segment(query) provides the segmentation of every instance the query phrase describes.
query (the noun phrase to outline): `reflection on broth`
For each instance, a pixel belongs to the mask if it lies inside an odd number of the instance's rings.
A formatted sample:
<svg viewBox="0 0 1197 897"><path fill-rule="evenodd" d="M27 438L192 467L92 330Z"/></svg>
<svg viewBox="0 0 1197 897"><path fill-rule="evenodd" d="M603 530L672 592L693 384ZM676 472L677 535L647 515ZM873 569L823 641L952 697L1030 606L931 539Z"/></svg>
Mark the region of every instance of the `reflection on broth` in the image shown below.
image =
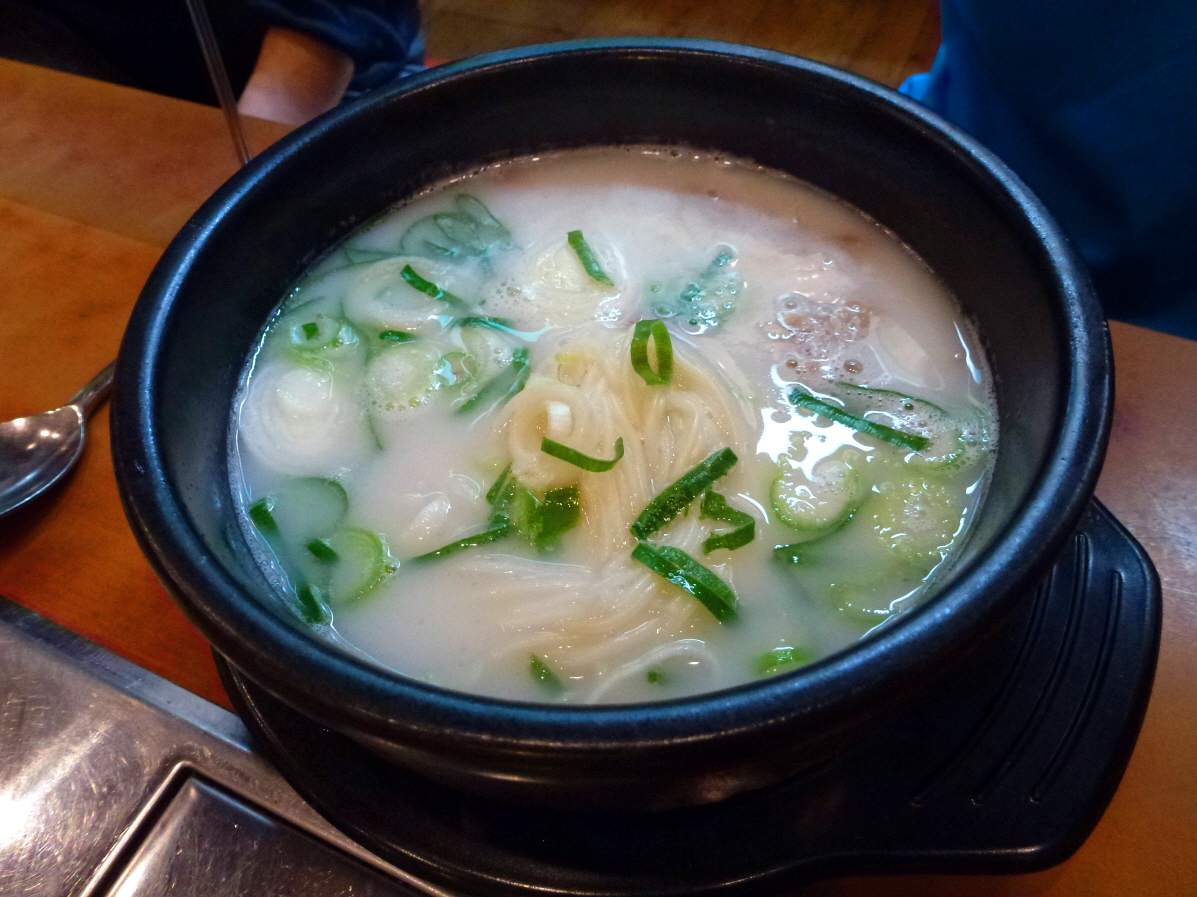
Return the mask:
<svg viewBox="0 0 1197 897"><path fill-rule="evenodd" d="M406 675L462 691L533 701L649 701L719 689L797 668L843 648L924 598L964 540L992 464L995 416L984 359L952 300L918 258L863 214L791 178L723 157L637 147L573 152L508 162L438 186L383 216L339 246L284 299L250 365L237 416L237 485L263 562L295 612L321 633Z"/></svg>

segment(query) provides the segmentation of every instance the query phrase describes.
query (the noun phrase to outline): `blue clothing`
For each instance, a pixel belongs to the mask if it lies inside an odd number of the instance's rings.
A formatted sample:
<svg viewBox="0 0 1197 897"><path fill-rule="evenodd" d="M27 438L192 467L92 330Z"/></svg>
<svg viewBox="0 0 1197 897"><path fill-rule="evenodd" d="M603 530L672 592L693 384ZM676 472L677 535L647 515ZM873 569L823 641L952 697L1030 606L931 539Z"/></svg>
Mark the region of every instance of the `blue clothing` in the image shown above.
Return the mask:
<svg viewBox="0 0 1197 897"><path fill-rule="evenodd" d="M912 77L900 88L989 146L1036 192L1075 241L1088 264L1108 316L1197 339L1197 5L1189 1L1129 3L1124 0L1064 0L1036 4L1023 0L942 0L943 42L931 73Z"/></svg>
<svg viewBox="0 0 1197 897"><path fill-rule="evenodd" d="M217 103L184 0L0 0L0 57L11 58L212 105ZM354 61L355 71L347 96L382 85L423 68L424 45L420 29L418 0L204 0L234 92L240 94L254 67L267 27L277 25L305 32L339 49Z"/></svg>
<svg viewBox="0 0 1197 897"><path fill-rule="evenodd" d="M417 0L249 0L248 7L263 21L310 34L339 49L354 60L355 74L345 95L349 98L424 69L424 47Z"/></svg>

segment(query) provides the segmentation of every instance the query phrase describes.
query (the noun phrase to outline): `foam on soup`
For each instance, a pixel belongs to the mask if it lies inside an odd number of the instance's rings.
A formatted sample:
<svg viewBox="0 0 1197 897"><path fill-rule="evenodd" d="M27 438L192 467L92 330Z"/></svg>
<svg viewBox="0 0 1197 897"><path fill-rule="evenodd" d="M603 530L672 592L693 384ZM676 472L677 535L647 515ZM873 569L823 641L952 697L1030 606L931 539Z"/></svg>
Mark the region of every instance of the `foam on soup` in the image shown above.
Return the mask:
<svg viewBox="0 0 1197 897"><path fill-rule="evenodd" d="M647 146L567 152L506 162L436 186L383 216L333 250L282 302L250 363L237 413L236 484L261 560L291 608L322 634L405 675L461 691L532 701L646 702L723 688L794 669L849 645L927 597L967 535L992 464L995 418L986 362L956 305L927 267L890 233L852 208L791 177L719 156Z"/></svg>

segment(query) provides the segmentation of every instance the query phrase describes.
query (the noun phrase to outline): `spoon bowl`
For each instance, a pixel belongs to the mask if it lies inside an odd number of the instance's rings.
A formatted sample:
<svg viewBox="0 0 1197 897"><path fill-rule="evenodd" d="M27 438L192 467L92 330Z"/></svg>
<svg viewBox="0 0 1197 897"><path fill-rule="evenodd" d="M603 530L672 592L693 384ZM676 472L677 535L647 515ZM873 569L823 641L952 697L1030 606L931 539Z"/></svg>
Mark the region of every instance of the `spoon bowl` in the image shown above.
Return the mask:
<svg viewBox="0 0 1197 897"><path fill-rule="evenodd" d="M82 452L85 439L85 420L111 389L114 364L110 364L84 387L67 405L60 408L0 423L0 517L22 506L59 481L76 463Z"/></svg>

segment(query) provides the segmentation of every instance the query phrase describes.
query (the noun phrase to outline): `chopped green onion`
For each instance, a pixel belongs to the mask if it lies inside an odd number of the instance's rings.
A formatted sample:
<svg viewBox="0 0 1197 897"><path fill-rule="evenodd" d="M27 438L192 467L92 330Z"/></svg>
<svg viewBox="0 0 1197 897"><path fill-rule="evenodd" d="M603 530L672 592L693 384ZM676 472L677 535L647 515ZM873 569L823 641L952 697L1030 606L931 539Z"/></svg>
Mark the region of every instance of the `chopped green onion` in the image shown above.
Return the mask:
<svg viewBox="0 0 1197 897"><path fill-rule="evenodd" d="M296 589L296 593L303 619L311 625L326 624L331 621L332 616L327 604L319 588L311 584L303 583Z"/></svg>
<svg viewBox="0 0 1197 897"><path fill-rule="evenodd" d="M542 500L515 479L508 465L487 492L485 498L493 508L486 529L416 558L422 560L444 557L464 549L492 543L512 535L518 535L542 550L553 549L563 534L578 525L581 514L580 491L577 485L548 490Z"/></svg>
<svg viewBox="0 0 1197 897"><path fill-rule="evenodd" d="M339 560L339 555L327 539L314 539L308 543L306 547L310 554L319 560L330 563Z"/></svg>
<svg viewBox="0 0 1197 897"><path fill-rule="evenodd" d="M666 674L663 671L655 669L649 669L646 674L646 678L649 683L662 685L667 684L668 678Z"/></svg>
<svg viewBox="0 0 1197 897"><path fill-rule="evenodd" d="M758 661L758 674L762 676L771 675L784 671L788 667L803 666L811 662L812 658L806 650L789 646L782 646L773 649L760 657Z"/></svg>
<svg viewBox="0 0 1197 897"><path fill-rule="evenodd" d="M429 215L413 223L400 239L399 249L402 254L449 258L486 256L495 248L507 248L511 242L509 232L478 199L463 193L455 198L456 212Z"/></svg>
<svg viewBox="0 0 1197 897"><path fill-rule="evenodd" d="M414 288L434 299L445 302L450 305L458 306L464 308L469 304L459 297L442 289L435 284L422 277L408 264L401 270L401 275L406 282Z"/></svg>
<svg viewBox="0 0 1197 897"><path fill-rule="evenodd" d="M507 229L480 200L470 194L459 194L454 200L460 214L469 217L474 223L476 231L481 238L491 244L511 244L511 235Z"/></svg>
<svg viewBox="0 0 1197 897"><path fill-rule="evenodd" d="M644 539L656 532L686 508L718 479L725 475L739 460L731 448L727 447L713 453L656 496L631 526L631 532L639 539Z"/></svg>
<svg viewBox="0 0 1197 897"><path fill-rule="evenodd" d="M553 547L564 533L574 528L579 521L581 508L579 487L575 485L549 490L537 509L537 531L535 539L538 548L545 549Z"/></svg>
<svg viewBox="0 0 1197 897"><path fill-rule="evenodd" d="M522 390L531 373L528 350L522 347L513 350L511 364L490 380L485 383L480 390L463 403L457 410L460 413L469 413L484 403L497 400L505 402Z"/></svg>
<svg viewBox="0 0 1197 897"><path fill-rule="evenodd" d="M655 548L641 541L632 552L632 558L645 565L651 570L698 599L720 622L734 621L737 617L737 598L731 588L717 575L683 551L671 546L663 546Z"/></svg>
<svg viewBox="0 0 1197 897"><path fill-rule="evenodd" d="M273 497L267 496L260 499L248 508L248 513L251 520L261 533L274 533L279 530L273 512L275 503Z"/></svg>
<svg viewBox="0 0 1197 897"><path fill-rule="evenodd" d="M504 521L473 535L458 540L433 551L417 556L412 560L428 560L441 558L465 549L493 543L506 537L510 533L511 525L509 521Z"/></svg>
<svg viewBox="0 0 1197 897"><path fill-rule="evenodd" d="M486 493L485 498L488 504L494 505L497 499L506 487L509 479L511 478L511 465L509 464L500 474L494 483Z"/></svg>
<svg viewBox="0 0 1197 897"><path fill-rule="evenodd" d="M345 248L345 254L350 264L357 264L380 261L385 259L397 257L397 253L391 251L359 248Z"/></svg>
<svg viewBox="0 0 1197 897"><path fill-rule="evenodd" d="M614 286L613 281L602 269L585 239L581 230L575 230L568 233L567 237L569 244L574 250L589 277L596 282L609 286Z"/></svg>
<svg viewBox="0 0 1197 897"><path fill-rule="evenodd" d="M703 495L700 507L700 518L710 519L731 524L735 529L726 533L714 533L703 542L704 553L708 554L715 550L722 548L733 550L748 544L755 538L755 517L731 507L724 496L709 489Z"/></svg>
<svg viewBox="0 0 1197 897"><path fill-rule="evenodd" d="M624 454L624 442L622 437L617 438L614 447L615 456L611 461L591 457L546 437L542 439L541 451L588 472L605 472L610 470L620 461Z"/></svg>
<svg viewBox="0 0 1197 897"><path fill-rule="evenodd" d="M794 565L801 565L809 562L809 556L806 551L807 542L799 543L779 545L773 549L773 555L775 559L783 563Z"/></svg>
<svg viewBox="0 0 1197 897"><path fill-rule="evenodd" d="M314 339L319 335L320 329L319 324L313 321L313 322L304 323L301 328L305 336L305 338L309 340Z"/></svg>
<svg viewBox="0 0 1197 897"><path fill-rule="evenodd" d="M878 439L919 452L928 448L931 443L927 437L908 433L852 415L836 406L803 392L798 388L790 393L790 402L813 411L831 420Z"/></svg>
<svg viewBox="0 0 1197 897"><path fill-rule="evenodd" d="M519 334L512 322L499 318L488 316L465 316L455 320L455 324L460 327L484 327L507 333Z"/></svg>
<svg viewBox="0 0 1197 897"><path fill-rule="evenodd" d="M447 238L454 244L463 248L466 254L473 256L484 255L487 249L478 231L478 223L469 215L457 212L437 213L432 216L436 225Z"/></svg>
<svg viewBox="0 0 1197 897"><path fill-rule="evenodd" d="M539 530L537 514L540 502L534 494L520 483L511 473L509 466L488 492L487 498L492 507L490 522L491 526L507 523L531 542L535 542Z"/></svg>
<svg viewBox="0 0 1197 897"><path fill-rule="evenodd" d="M647 385L664 385L671 382L673 367L673 355L671 339L664 321L657 319L640 320L635 326L631 346L631 361L634 369ZM648 344L651 336L656 352L657 369L653 369L649 361Z"/></svg>
<svg viewBox="0 0 1197 897"><path fill-rule="evenodd" d="M532 653L530 665L531 674L535 680L550 690L561 691L564 687L560 679L544 660Z"/></svg>
<svg viewBox="0 0 1197 897"><path fill-rule="evenodd" d="M387 342L404 343L413 341L419 338L415 335L406 331L396 330L385 330L379 333L379 339Z"/></svg>

